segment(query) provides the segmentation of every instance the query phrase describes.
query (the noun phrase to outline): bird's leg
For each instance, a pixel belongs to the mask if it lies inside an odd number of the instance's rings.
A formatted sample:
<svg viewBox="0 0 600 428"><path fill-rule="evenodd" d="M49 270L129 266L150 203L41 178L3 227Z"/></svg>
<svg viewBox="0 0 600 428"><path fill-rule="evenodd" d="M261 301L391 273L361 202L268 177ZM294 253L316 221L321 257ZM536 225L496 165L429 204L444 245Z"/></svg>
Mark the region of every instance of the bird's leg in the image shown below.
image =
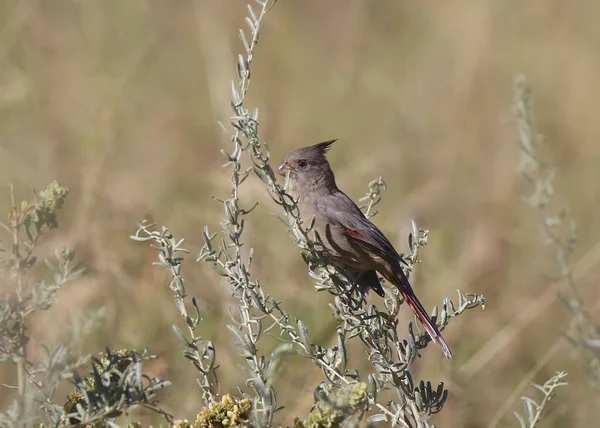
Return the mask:
<svg viewBox="0 0 600 428"><path fill-rule="evenodd" d="M367 271L361 271L363 272L359 272L358 276L357 276L352 284L352 290L355 291L359 291L358 284L361 279L362 279L366 272Z"/></svg>
<svg viewBox="0 0 600 428"><path fill-rule="evenodd" d="M342 266L336 265L337 270L339 274L346 283L350 285L349 291L353 292L354 291L358 290L358 283L363 276L365 272L361 272L355 277L347 274L346 270L341 267Z"/></svg>
<svg viewBox="0 0 600 428"><path fill-rule="evenodd" d="M355 310L359 308L363 301L366 301L366 296L361 293L358 284L366 272L359 272L357 276L352 275L348 275L344 265L337 263L329 257L327 251L317 251L316 254L320 261L327 265L332 265L335 269L337 278L339 278L341 286L344 286L349 293L349 306ZM355 291L358 291L360 296L360 300L356 301L352 296ZM350 286L348 289L346 284Z"/></svg>
<svg viewBox="0 0 600 428"><path fill-rule="evenodd" d="M318 258L322 263L327 264L332 264L328 257L327 256L327 252L325 251L315 251L316 254Z"/></svg>

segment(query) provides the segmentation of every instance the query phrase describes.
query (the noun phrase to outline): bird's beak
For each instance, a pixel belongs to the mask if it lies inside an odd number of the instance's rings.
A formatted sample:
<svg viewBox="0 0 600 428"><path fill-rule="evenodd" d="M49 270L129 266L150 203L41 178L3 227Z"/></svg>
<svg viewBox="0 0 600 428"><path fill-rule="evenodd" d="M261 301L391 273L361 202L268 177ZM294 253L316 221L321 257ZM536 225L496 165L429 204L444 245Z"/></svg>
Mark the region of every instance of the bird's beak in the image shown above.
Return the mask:
<svg viewBox="0 0 600 428"><path fill-rule="evenodd" d="M285 161L281 163L278 168L278 173L283 176L285 176L288 170L291 171L293 170L292 166L286 161Z"/></svg>

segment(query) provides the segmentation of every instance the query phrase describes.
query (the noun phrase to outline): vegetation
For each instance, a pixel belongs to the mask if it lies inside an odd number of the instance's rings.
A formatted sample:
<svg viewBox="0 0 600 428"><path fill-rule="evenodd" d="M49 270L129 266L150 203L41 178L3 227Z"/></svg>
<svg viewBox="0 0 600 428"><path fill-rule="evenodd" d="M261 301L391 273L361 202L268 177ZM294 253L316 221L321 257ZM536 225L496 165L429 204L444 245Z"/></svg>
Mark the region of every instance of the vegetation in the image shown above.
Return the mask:
<svg viewBox="0 0 600 428"><path fill-rule="evenodd" d="M553 146L543 145L536 128L558 137L561 122L534 124L531 91L524 77L516 78L513 103L518 147L509 124L502 122L501 143L490 144L484 152L471 131L442 115L450 103L434 90L436 100L421 109L409 87L391 80L365 79L377 68L357 63L343 74L327 72L314 82L338 76L327 91L344 103L328 110L301 92L263 98L277 87L277 42L288 48L286 81L306 89L295 70L314 64L289 47L309 41L319 31L307 24L303 42L286 40L296 29L282 30L279 23L304 22L295 5L258 1L247 8L230 103L234 114L225 111L223 71L228 63L228 33L216 24L221 20L234 22L237 8L219 3L161 8L132 2L113 10L109 2L58 6L54 13L35 3L5 5L2 37L7 64L0 81L6 112L4 149L12 157L0 179L15 182L6 201L0 289L1 426L144 426L160 424L182 427L265 426L308 427L394 425L409 427L522 425L587 426L594 421L593 388L598 386L600 359L591 270L595 263L594 224L585 214L596 193L587 196L577 180L589 170L579 159L597 149L580 144L570 163L579 167L562 171ZM391 236L412 218L432 229L408 228L407 271L456 354L445 362L391 288L383 299L358 295L342 271L326 263L319 251L318 235L299 220L298 207L275 176L272 166L289 148L326 138L333 121L346 145L331 161L349 190L371 180L362 201L365 214L374 217ZM363 56L404 64L422 72L428 56L404 45L402 62L366 45L384 39L366 19L385 24L387 18L360 6L351 6L334 21L347 39L353 33L339 21L357 19L364 27L364 44L348 54L337 48L333 65ZM70 12L85 25L61 26L65 39L47 39L60 52L71 52L73 61L60 64L73 91L56 92L48 80L56 66L38 76L31 70L42 54L24 34L37 40L36 24L58 25ZM409 136L392 134L399 111L379 117L367 104L376 93L391 106L400 103L405 129L411 123L415 143L395 144ZM454 114L477 119L477 131L495 129L486 118L494 110L457 96L471 107ZM34 134L17 123L26 114L49 140L49 153L38 142L35 150L23 151ZM19 203L22 187L55 175L75 189L70 192L56 181ZM509 416L529 384L538 378L541 400L524 397L525 411ZM360 118L343 117L347 94L362 102ZM228 179L218 170L217 141L225 135L230 144L221 147ZM180 64L184 55L189 67L177 78L160 64ZM220 136L208 130L214 118L230 117ZM173 31L174 40L151 36L161 22ZM276 129L289 108L295 115L284 135ZM393 25L385 38L420 31ZM77 89L94 93L85 98L86 109L76 108ZM62 117L44 103L51 100L73 113ZM552 251L541 251L531 219L537 217L542 242ZM414 82L409 71L394 67L392 76ZM516 155L520 148L523 189L518 184ZM388 6L389 15L409 16L408 11ZM179 37L196 42L173 51ZM379 175L385 174L396 198L386 195L387 185ZM482 290L488 297L486 312L470 310L484 305ZM442 138L452 152L433 148ZM458 288L456 300L440 297ZM178 117L161 109L177 105ZM568 392L550 403L560 386ZM589 252L574 264L579 247ZM185 85L207 81L203 90ZM67 40L82 40L83 45L68 46ZM576 225L590 233L578 237ZM518 203L520 194L533 211ZM554 191L563 186L580 192ZM318 6L321 15L333 6ZM542 107L551 102L542 92ZM543 108L539 117L553 117ZM83 30L83 40L72 36Z"/></svg>

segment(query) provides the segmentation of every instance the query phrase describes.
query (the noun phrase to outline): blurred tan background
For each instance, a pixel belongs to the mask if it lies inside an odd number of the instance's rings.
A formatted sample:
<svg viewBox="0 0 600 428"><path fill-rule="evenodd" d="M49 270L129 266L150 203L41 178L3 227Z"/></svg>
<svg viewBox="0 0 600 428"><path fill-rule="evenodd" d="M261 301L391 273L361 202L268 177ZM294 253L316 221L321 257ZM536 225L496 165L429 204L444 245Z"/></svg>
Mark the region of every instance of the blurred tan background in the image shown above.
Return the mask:
<svg viewBox="0 0 600 428"><path fill-rule="evenodd" d="M458 0L451 2L280 1L267 18L256 54L248 105L260 107L260 137L269 144L276 162L293 148L337 137L330 158L341 187L355 199L363 195L370 180L382 175L390 186L375 221L402 251L412 218L430 231L430 243L412 280L428 309L446 296L456 299L456 288L486 295L486 311L473 310L451 323L445 335L456 356L449 362L432 346L413 370L414 377L446 382L451 396L443 412L432 419L441 427L486 427L509 406L498 426L518 426L511 411L523 409L519 399L524 378L541 383L557 370L569 371L569 388L560 390L542 427L584 427L597 425L599 396L591 387L583 359L563 341L570 317L558 301L548 276L556 273L551 251L544 247L535 214L522 203L523 182L518 172L519 155L511 113L513 77L525 72L534 88L536 128L548 137L543 155L557 166L559 201L570 206L581 235L575 259L581 293L594 315L599 315L598 267L600 144L598 110L600 83L600 3L593 1ZM216 120L227 122L236 55L243 48L237 33L246 11L244 2L107 0L68 1L6 0L0 4L0 183L14 183L20 200L55 178L71 189L68 202L59 217L60 229L46 235L38 255L50 255L56 246L73 245L91 271L84 279L61 290L57 305L33 319L31 353L41 342L53 345L64 339L71 320L85 308L107 307L106 326L82 345L82 352L99 352L105 347L148 347L162 357L147 370L175 383L160 399L175 416L193 418L201 402L193 368L180 354L182 348L170 325L180 323L164 273L150 266L156 253L129 239L139 218L151 217L185 239L191 252L183 271L189 292L200 300L205 318L200 334L216 343L223 391L235 393L244 378L233 339L225 328L232 303L226 286L214 272L195 263L205 223L216 231L223 209L209 195L226 196L229 180L218 150L229 145ZM315 292L299 253L272 212L278 212L255 177L245 184L245 199L262 201L246 230L247 244L255 248L254 273L268 291L309 324L311 340L326 346L336 341L334 323L327 306L331 296ZM307 413L321 374L308 362L292 357L277 386L279 402L286 407L277 420L282 424ZM9 187L0 188L0 212L9 209ZM261 350L267 353L273 343L267 340ZM0 377L11 378L5 367Z"/></svg>

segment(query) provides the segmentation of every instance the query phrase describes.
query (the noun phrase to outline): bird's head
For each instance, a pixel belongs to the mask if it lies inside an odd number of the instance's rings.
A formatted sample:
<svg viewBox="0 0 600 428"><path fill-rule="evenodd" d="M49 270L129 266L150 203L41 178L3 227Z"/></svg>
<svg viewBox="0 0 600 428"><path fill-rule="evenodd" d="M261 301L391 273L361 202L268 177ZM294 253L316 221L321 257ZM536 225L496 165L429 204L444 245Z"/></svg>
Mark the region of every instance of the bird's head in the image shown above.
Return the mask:
<svg viewBox="0 0 600 428"><path fill-rule="evenodd" d="M304 191L315 186L324 185L335 185L335 180L334 175L326 158L326 154L330 146L336 141L335 139L314 145L298 149L288 154L280 165L278 169L279 174L284 176L289 172L293 189L297 191Z"/></svg>

